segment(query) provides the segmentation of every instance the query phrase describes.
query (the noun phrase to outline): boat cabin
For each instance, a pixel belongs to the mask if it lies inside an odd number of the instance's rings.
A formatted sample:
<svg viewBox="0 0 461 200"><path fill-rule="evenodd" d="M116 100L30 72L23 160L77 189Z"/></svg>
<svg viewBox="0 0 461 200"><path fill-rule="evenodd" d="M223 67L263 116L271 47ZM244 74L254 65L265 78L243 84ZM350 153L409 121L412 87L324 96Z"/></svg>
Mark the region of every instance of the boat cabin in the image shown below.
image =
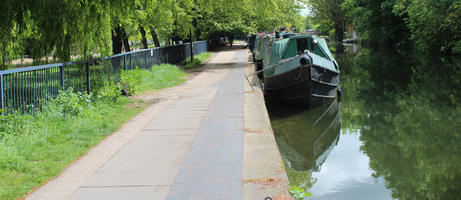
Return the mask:
<svg viewBox="0 0 461 200"><path fill-rule="evenodd" d="M329 50L325 39L316 36L308 35L296 35L288 38L282 39L276 41L271 44L271 48L268 52L269 58L265 60L264 67L269 67L279 63L282 60L288 59L304 54L307 49L310 52L328 60L334 63L336 69L337 64L332 54Z"/></svg>

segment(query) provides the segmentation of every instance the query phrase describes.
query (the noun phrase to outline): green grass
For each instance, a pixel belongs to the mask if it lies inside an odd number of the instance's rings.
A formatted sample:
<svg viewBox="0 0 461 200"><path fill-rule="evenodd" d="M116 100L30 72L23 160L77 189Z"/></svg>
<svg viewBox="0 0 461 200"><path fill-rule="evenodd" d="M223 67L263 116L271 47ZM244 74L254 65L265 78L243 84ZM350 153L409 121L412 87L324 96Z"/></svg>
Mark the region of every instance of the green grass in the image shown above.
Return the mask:
<svg viewBox="0 0 461 200"><path fill-rule="evenodd" d="M196 56L194 56L194 60L192 61L191 62L190 58L185 61L181 63L181 65L187 68L190 68L195 67L199 65L209 58L211 55L211 53L209 52L204 52L206 53L202 53Z"/></svg>
<svg viewBox="0 0 461 200"><path fill-rule="evenodd" d="M21 199L24 195L55 177L72 162L82 156L91 148L120 127L127 121L143 110L149 104L144 102L117 95L115 102L100 97L91 97L87 95L74 93L69 90L61 93L59 97L47 104L42 111L31 115L10 115L0 116L0 199ZM183 82L186 73L175 66L169 65L159 65L152 69L146 72L143 80L139 86L141 91L170 87ZM121 91L117 89L108 89L114 91ZM105 95L113 94L106 91Z"/></svg>
<svg viewBox="0 0 461 200"><path fill-rule="evenodd" d="M162 65L153 66L144 76L144 80L139 86L139 91L142 92L164 88L174 86L184 82L186 79L182 78L188 74L181 69L173 65L167 64L160 64Z"/></svg>

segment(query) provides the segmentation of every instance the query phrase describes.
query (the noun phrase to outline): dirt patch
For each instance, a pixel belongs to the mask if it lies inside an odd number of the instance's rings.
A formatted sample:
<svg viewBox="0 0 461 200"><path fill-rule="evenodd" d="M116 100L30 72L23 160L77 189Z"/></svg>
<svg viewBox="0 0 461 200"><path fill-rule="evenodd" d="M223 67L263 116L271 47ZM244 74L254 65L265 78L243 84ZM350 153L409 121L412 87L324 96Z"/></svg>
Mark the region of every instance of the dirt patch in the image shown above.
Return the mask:
<svg viewBox="0 0 461 200"><path fill-rule="evenodd" d="M242 183L249 183L261 185L264 187L270 186L268 187L276 187L280 184L284 183L286 182L282 179L278 178L262 178L258 179L255 179L243 180Z"/></svg>
<svg viewBox="0 0 461 200"><path fill-rule="evenodd" d="M274 200L292 200L292 197L288 195L282 194L281 195L277 195L271 198Z"/></svg>
<svg viewBox="0 0 461 200"><path fill-rule="evenodd" d="M264 133L266 132L262 129L249 129L243 128L245 129L240 129L244 132L249 133Z"/></svg>
<svg viewBox="0 0 461 200"><path fill-rule="evenodd" d="M137 102L130 103L126 105L125 106L126 109L144 109L151 105L152 103L153 105L153 102L139 101L135 101Z"/></svg>

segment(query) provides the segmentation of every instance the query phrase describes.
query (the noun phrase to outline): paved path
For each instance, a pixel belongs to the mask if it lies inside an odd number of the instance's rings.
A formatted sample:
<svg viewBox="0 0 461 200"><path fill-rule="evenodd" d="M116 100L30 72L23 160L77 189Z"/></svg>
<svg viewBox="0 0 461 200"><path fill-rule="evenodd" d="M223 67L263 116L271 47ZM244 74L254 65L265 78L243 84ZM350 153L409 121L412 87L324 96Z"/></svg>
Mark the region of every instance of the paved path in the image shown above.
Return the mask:
<svg viewBox="0 0 461 200"><path fill-rule="evenodd" d="M137 116L68 168L58 177L28 196L28 199L150 199L195 199L199 200L240 199L251 199L252 190L258 183L251 183L245 190L243 177L253 177L257 173L242 169L244 160L244 109L245 83L243 74L245 67L249 67L247 60L248 50L239 49L215 53L207 63L206 70L181 86L139 97L157 102ZM277 169L283 179L287 179L281 169L279 155L269 125L268 144L263 144L271 149L266 152L266 161L274 163L275 170L270 169L269 175L274 174ZM260 188L261 194L262 199L267 192ZM254 160L249 153L245 160ZM261 156L256 153L252 156ZM259 104L263 104L259 98Z"/></svg>

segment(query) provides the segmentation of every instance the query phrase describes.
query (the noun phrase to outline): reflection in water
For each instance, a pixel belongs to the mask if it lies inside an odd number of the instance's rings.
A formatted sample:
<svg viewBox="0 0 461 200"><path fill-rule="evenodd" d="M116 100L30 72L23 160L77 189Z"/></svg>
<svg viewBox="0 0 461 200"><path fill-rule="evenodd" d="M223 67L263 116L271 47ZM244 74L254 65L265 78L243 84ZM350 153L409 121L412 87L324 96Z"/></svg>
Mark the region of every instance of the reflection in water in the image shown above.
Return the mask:
<svg viewBox="0 0 461 200"><path fill-rule="evenodd" d="M337 115L318 122L319 126L313 124L330 105L308 111L299 111L293 112L284 107L268 105L272 123L280 149L285 161L291 185L296 185L308 188L314 196L306 199L436 199L444 200L461 199L461 59L434 56L415 56L408 53L382 50L378 52L363 48L355 58L348 54L335 55L340 64L342 75L341 129L339 127L339 111L333 114L327 112L326 116ZM338 125L334 125L322 136L327 123L334 124L337 118ZM418 57L418 60L408 59L412 57Z"/></svg>
<svg viewBox="0 0 461 200"><path fill-rule="evenodd" d="M343 129L360 130L361 149L370 158L369 165L375 172L374 177L384 177L387 186L392 192L392 197L400 200L411 199L461 199L461 193L461 98L459 85L461 72L459 68L461 62L452 59L448 60L437 61L437 57L423 57L419 60L410 60L399 55L390 55L383 52L367 51L360 53L349 65L348 73L342 76L345 99L342 104ZM387 60L382 58L393 57Z"/></svg>
<svg viewBox="0 0 461 200"><path fill-rule="evenodd" d="M308 188L312 185L311 171L320 171L322 165L325 161L331 151L337 143L339 139L340 128L341 124L339 114L339 105L337 101L320 106L308 111L286 106L282 104L272 103L267 104L273 128L276 134L277 143L282 154L286 165L291 184L303 187Z"/></svg>
<svg viewBox="0 0 461 200"><path fill-rule="evenodd" d="M337 199L344 200L384 200L391 199L391 192L385 187L385 183L383 179L373 177L374 171L368 167L369 158L360 151L360 147L362 144L359 139L360 134L347 132L343 132L337 146L333 149L323 166L321 171L313 173L312 176L317 181L310 190L313 194L312 198L308 199L325 200Z"/></svg>
<svg viewBox="0 0 461 200"><path fill-rule="evenodd" d="M338 112L339 105L336 100L332 102L308 111L302 111L297 113L293 108L283 106L282 104L268 104L268 108L270 113L273 129L276 130L279 148L284 152L289 166L297 170L311 170L318 171L320 167L339 138L340 125L339 110Z"/></svg>

